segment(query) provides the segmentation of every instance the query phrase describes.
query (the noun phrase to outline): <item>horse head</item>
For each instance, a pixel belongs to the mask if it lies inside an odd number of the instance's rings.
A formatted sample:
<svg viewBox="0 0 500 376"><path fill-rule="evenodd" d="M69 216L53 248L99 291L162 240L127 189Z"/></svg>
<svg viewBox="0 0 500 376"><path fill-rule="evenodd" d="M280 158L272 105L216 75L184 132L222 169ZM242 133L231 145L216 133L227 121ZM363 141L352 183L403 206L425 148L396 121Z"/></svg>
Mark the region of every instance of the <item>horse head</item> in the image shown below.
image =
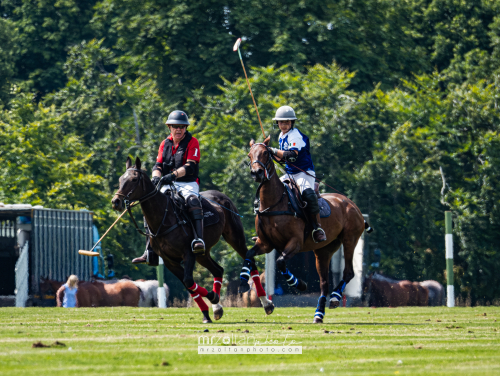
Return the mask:
<svg viewBox="0 0 500 376"><path fill-rule="evenodd" d="M145 171L141 169L141 160L137 157L134 166L129 156L126 162L126 170L119 180L119 189L115 194L111 202L113 209L119 211L123 210L123 205L125 201L139 201L154 190L154 187Z"/></svg>
<svg viewBox="0 0 500 376"><path fill-rule="evenodd" d="M253 179L257 182L262 182L270 179L271 176L270 171L274 166L272 162L272 157L270 152L268 148L270 137L268 136L263 143L257 143L252 139L250 142L250 151L248 155L250 159L250 173Z"/></svg>

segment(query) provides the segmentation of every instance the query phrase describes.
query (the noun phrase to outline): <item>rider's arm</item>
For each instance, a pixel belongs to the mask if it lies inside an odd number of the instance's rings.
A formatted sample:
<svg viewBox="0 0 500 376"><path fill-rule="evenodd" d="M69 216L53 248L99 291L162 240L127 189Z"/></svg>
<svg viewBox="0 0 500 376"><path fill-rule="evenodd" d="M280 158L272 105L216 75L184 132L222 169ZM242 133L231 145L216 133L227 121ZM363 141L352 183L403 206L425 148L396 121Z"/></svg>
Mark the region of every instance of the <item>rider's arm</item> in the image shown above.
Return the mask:
<svg viewBox="0 0 500 376"><path fill-rule="evenodd" d="M174 171L173 174L177 177L175 178L180 178L187 175L192 175L194 171L194 166L195 166L197 162L193 160L188 159L185 165Z"/></svg>
<svg viewBox="0 0 500 376"><path fill-rule="evenodd" d="M162 176L163 152L165 140L160 145L158 152L157 159L155 164L153 168L153 171L152 176L155 177L160 177Z"/></svg>
<svg viewBox="0 0 500 376"><path fill-rule="evenodd" d="M286 160L291 157L293 157L293 152L295 155L295 157L298 156L298 152L297 150L283 151L285 150L274 149L277 151L273 153L277 156L280 160L281 159L285 157L285 161Z"/></svg>

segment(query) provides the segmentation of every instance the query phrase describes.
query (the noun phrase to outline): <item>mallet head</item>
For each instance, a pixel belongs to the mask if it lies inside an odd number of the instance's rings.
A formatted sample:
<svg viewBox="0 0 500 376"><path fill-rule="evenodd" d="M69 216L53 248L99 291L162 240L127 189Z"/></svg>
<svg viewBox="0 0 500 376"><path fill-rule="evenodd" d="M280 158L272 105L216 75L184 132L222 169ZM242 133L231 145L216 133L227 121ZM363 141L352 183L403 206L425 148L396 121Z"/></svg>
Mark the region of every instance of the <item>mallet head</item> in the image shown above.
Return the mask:
<svg viewBox="0 0 500 376"><path fill-rule="evenodd" d="M241 38L238 38L233 47L233 51L235 51L235 53L238 49L241 43Z"/></svg>
<svg viewBox="0 0 500 376"><path fill-rule="evenodd" d="M97 252L93 252L85 250L80 250L77 252L81 255L92 256L98 256L101 255Z"/></svg>

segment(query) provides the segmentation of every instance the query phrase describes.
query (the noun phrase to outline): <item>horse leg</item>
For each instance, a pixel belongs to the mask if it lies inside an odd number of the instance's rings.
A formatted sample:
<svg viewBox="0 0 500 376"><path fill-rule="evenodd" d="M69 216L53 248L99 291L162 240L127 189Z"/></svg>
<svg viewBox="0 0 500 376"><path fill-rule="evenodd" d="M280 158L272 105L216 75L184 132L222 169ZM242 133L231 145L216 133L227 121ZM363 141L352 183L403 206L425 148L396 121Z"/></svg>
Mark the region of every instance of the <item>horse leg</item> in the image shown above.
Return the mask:
<svg viewBox="0 0 500 376"><path fill-rule="evenodd" d="M204 256L198 256L196 259L197 262L208 270L214 277L213 289L212 292L216 295L220 297L220 292L223 278L223 274L224 270L221 266L212 259L208 251ZM213 312L215 320L221 319L223 315L223 306L218 302L212 305Z"/></svg>
<svg viewBox="0 0 500 376"><path fill-rule="evenodd" d="M269 246L258 239L254 246L246 253L245 258L240 276L241 282L238 291L240 293L244 293L250 290L248 282L251 277L251 272L254 270L258 271L255 265L255 261L254 257L263 254L271 252L272 250Z"/></svg>
<svg viewBox="0 0 500 376"><path fill-rule="evenodd" d="M323 319L325 315L326 297L329 291L329 271L331 258L334 253L339 249L341 242L337 239L326 246L320 249L314 251L316 258L316 267L318 274L320 278L320 285L321 295L318 300L318 305L314 317L313 323L323 323Z"/></svg>
<svg viewBox="0 0 500 376"><path fill-rule="evenodd" d="M203 323L212 323L208 311L208 307L204 301L202 297L207 297L213 305L219 303L219 296L213 291L209 292L204 288L195 283L193 277L193 273L196 260L196 255L192 253L189 248L184 255L184 272L183 283L190 293L193 299L198 305L204 317Z"/></svg>
<svg viewBox="0 0 500 376"><path fill-rule="evenodd" d="M355 247L360 236L354 237L356 236L347 237L349 236L344 236L343 240L345 265L343 275L343 279L339 283L332 293L330 297L330 303L329 308L332 309L339 307L342 299L343 292L348 282L354 277L353 262L353 258Z"/></svg>
<svg viewBox="0 0 500 376"><path fill-rule="evenodd" d="M276 264L277 268L285 278L287 280L287 284L291 287L296 287L300 291L306 291L307 287L307 283L302 280L297 278L287 269L286 265L286 261L290 259L301 250L301 246L299 242L295 239L291 239L286 246L281 256L277 259Z"/></svg>

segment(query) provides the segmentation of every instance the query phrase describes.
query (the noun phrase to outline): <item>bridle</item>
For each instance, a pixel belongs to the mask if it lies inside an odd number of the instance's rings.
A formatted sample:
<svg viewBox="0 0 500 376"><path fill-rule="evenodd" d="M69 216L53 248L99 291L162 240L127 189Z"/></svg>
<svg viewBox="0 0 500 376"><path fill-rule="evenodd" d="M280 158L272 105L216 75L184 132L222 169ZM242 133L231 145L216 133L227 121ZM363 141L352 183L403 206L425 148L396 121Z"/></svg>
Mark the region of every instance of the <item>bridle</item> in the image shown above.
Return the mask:
<svg viewBox="0 0 500 376"><path fill-rule="evenodd" d="M139 177L136 185L131 189L129 193L125 195L124 193L120 192L120 190L114 194L123 197L124 202L127 208L129 208L130 204L137 201L141 203L148 200L156 195L156 194L160 191L155 188L151 191L138 199L132 200L130 200L130 197L138 186L140 185L142 180L143 180L143 176L144 172L141 170L134 167L131 167L126 170L127 171L131 170L139 173ZM144 183L143 186L144 188Z"/></svg>
<svg viewBox="0 0 500 376"><path fill-rule="evenodd" d="M168 210L168 203L164 213L162 221L156 232L157 233L152 234L149 228L145 232L140 229L133 215L132 216L131 208L135 205L130 205L133 203L141 203L150 199L160 192L160 190L155 188L151 191L138 199L132 200L131 202L130 197L135 190L143 180L143 175L145 172L141 170L134 167L129 167L126 171L133 170L131 171L136 171L140 174L136 185L132 188L130 192L126 195L119 191L115 193L115 195L122 196L128 213L136 229L140 234L154 238L164 236L176 229L177 227L182 226L187 222L179 219L174 209L174 211L177 221L177 223L171 226L164 231L160 233L160 230L164 225L165 220L167 216ZM172 205L172 199L168 202Z"/></svg>
<svg viewBox="0 0 500 376"><path fill-rule="evenodd" d="M269 148L266 144L262 143L256 143L251 146L250 152L255 146L260 145L264 146L268 152L268 158L265 164L258 160L254 160L249 163L249 166L251 170L253 165L254 164L258 164L263 167L264 172L265 172L263 181L261 182L261 186L264 181L269 181L273 176L276 172L276 170L274 171L272 175L270 175L269 171L269 167L272 163L273 159L269 150Z"/></svg>

